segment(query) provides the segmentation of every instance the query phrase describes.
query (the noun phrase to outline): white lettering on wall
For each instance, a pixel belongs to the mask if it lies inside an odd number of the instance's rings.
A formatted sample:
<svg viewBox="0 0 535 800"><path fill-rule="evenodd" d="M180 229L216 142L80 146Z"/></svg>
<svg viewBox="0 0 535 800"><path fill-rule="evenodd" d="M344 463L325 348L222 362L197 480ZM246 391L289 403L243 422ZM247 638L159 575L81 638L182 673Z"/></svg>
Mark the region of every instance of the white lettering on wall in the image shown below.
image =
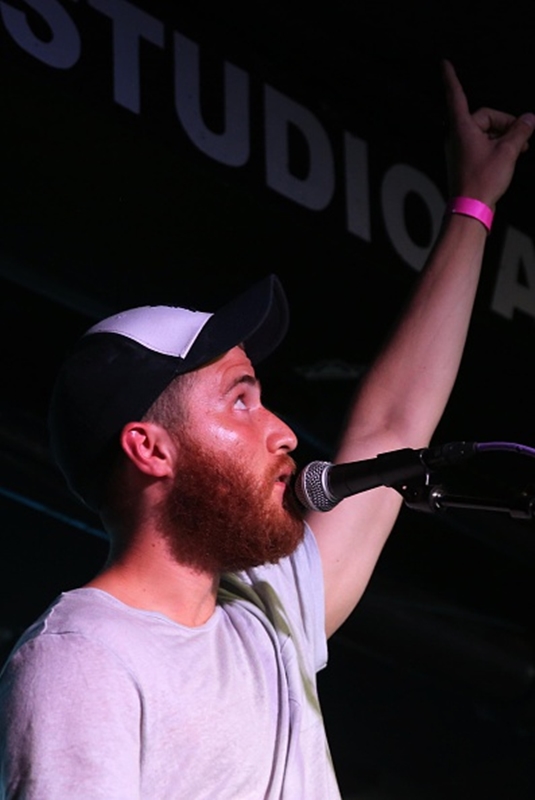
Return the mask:
<svg viewBox="0 0 535 800"><path fill-rule="evenodd" d="M79 33L73 21L57 0L26 0L26 5L33 11L40 15L50 31L50 38L45 42L37 36L29 25L27 14L5 2L0 2L0 14L6 29L18 45L29 54L51 67L66 70L72 68L80 58L81 46Z"/></svg>
<svg viewBox="0 0 535 800"><path fill-rule="evenodd" d="M265 141L266 181L268 186L288 198L309 209L318 211L325 209L332 200L335 185L334 168L334 160L330 143L326 132L315 116L306 108L270 86L265 85ZM308 174L302 178L290 172L289 125L295 126L303 138L308 150Z"/></svg>
<svg viewBox="0 0 535 800"><path fill-rule="evenodd" d="M512 319L516 308L535 319L535 248L533 240L525 234L511 226L507 229L491 306L492 310L508 319Z"/></svg>
<svg viewBox="0 0 535 800"><path fill-rule="evenodd" d="M439 231L445 207L445 201L435 184L419 170L404 164L398 164L390 168L384 176L381 193L381 202L385 226L390 239L395 250L408 265L419 271L423 267ZM425 246L419 245L413 241L406 226L405 209L405 202L410 192L416 193L424 202L430 215L432 231L429 244Z"/></svg>
<svg viewBox="0 0 535 800"><path fill-rule="evenodd" d="M239 167L247 163L250 149L249 118L249 76L245 71L227 62L224 63L224 129L222 133L217 133L207 128L203 120L201 108L201 97L199 51L198 45L178 32L174 32L175 52L175 106L178 117L185 131L193 143L204 153L215 160L228 166Z"/></svg>
<svg viewBox="0 0 535 800"><path fill-rule="evenodd" d="M92 7L112 20L113 36L113 92L115 102L139 115L141 109L140 86L140 40L143 39L163 49L164 44L164 25L159 20L138 8L125 0L87 0Z"/></svg>
<svg viewBox="0 0 535 800"><path fill-rule="evenodd" d="M332 136L312 111L270 85L264 85L264 136L251 136L261 122L253 126L250 76L245 70L226 61L222 62L223 110L221 131L210 130L203 117L199 45L176 30L168 37L164 22L127 0L86 0L88 7L111 20L112 80L114 102L138 116L141 112L141 81L146 46L163 50L170 41L174 50L174 105L178 122L194 146L208 157L228 167L243 167L249 162L253 143L264 148L266 186L275 192L309 210L322 211L332 203L337 190L344 193L346 231L366 242L372 243L372 211L370 207L369 163L368 142L346 131L341 131L343 164L336 165ZM394 164L385 172L380 189L380 209L388 238L394 250L412 269L421 269L438 234L445 204L439 189L424 173L406 164ZM0 0L0 19L12 40L31 57L56 70L74 69L82 56L82 39L73 17L80 4L71 3L72 17L59 0L17 0L16 4ZM527 235L510 226L506 231L491 307L494 312L509 320L517 309L535 319L535 244ZM429 215L431 236L425 245L415 242L407 226L406 203L411 192L420 197ZM292 164L291 138L297 135L306 157L298 175ZM35 14L49 30L45 40L35 32ZM157 75L148 73L147 80L159 80ZM161 69L170 60L162 58Z"/></svg>
<svg viewBox="0 0 535 800"><path fill-rule="evenodd" d="M349 232L368 242L371 242L371 224L369 196L368 146L365 141L344 131L345 174L346 206L346 216L347 228Z"/></svg>

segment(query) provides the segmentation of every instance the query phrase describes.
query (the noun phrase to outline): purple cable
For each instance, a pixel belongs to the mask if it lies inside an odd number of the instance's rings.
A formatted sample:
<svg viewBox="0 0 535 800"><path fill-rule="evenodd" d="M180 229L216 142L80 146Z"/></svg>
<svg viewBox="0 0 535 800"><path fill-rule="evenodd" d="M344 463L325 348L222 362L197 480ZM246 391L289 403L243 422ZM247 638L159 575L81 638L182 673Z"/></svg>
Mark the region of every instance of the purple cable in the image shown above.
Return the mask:
<svg viewBox="0 0 535 800"><path fill-rule="evenodd" d="M494 450L511 451L533 457L535 457L535 449L521 444L510 442L486 442L482 443L475 443L475 447L476 451L481 452Z"/></svg>

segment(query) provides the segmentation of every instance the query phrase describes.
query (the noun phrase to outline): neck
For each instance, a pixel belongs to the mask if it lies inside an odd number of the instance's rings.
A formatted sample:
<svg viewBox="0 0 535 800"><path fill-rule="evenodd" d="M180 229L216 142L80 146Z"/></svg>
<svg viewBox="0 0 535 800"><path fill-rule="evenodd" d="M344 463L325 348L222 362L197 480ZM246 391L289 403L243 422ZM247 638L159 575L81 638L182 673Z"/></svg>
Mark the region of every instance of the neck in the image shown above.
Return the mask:
<svg viewBox="0 0 535 800"><path fill-rule="evenodd" d="M135 608L158 612L183 625L194 627L204 624L214 613L220 576L200 571L174 561L165 543L160 536L152 536L132 543L117 555L112 555L102 571L85 586L92 588L97 588L107 592L122 602Z"/></svg>

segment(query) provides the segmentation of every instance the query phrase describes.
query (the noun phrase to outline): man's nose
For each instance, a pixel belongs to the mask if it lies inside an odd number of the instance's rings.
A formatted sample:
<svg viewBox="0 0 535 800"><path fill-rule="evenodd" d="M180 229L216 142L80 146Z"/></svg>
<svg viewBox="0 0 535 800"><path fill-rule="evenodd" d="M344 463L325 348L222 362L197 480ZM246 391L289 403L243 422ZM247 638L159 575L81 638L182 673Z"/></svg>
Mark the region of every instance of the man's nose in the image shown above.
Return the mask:
<svg viewBox="0 0 535 800"><path fill-rule="evenodd" d="M267 439L268 445L268 449L272 452L276 452L280 451L291 452L297 447L298 441L297 437L291 428L279 417L273 413L268 411L269 417L269 430Z"/></svg>

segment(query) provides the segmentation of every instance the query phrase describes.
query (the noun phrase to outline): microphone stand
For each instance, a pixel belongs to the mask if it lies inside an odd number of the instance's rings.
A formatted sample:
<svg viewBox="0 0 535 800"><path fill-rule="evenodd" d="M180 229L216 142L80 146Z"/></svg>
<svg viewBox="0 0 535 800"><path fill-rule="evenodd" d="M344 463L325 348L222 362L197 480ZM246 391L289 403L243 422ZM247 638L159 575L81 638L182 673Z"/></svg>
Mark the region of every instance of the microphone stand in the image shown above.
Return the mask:
<svg viewBox="0 0 535 800"><path fill-rule="evenodd" d="M505 513L516 519L533 519L535 515L535 497L522 493L508 500L493 498L464 495L449 492L446 487L439 484L434 486L428 482L429 476L427 476L426 482L423 486L412 483L394 486L392 487L402 495L405 504L410 508L428 513L445 511L450 508Z"/></svg>

